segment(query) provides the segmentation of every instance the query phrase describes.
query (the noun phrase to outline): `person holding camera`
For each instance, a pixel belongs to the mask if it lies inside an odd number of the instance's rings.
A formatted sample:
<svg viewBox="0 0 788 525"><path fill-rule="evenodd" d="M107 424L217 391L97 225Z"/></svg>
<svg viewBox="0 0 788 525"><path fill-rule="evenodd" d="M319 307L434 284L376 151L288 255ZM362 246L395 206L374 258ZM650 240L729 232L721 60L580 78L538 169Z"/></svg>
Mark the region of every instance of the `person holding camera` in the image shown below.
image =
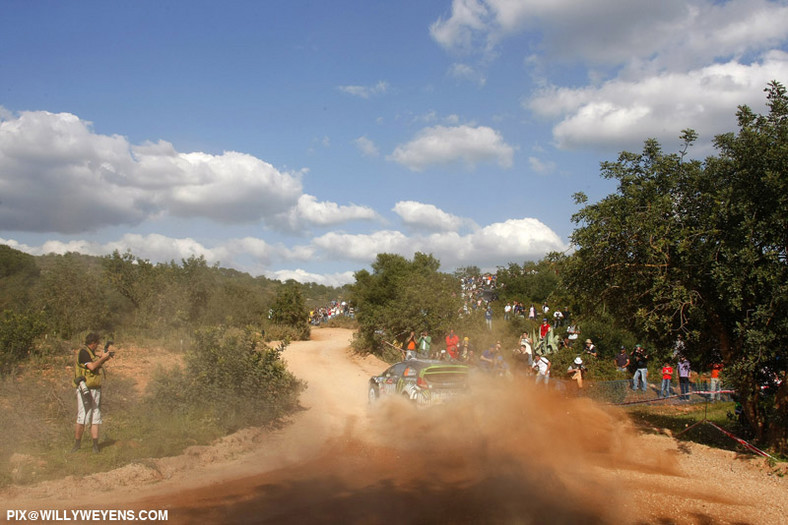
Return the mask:
<svg viewBox="0 0 788 525"><path fill-rule="evenodd" d="M581 357L577 356L569 367L567 371L567 375L569 376L570 380L575 382L578 390L583 388L583 380L587 371L586 367L584 365Z"/></svg>
<svg viewBox="0 0 788 525"><path fill-rule="evenodd" d="M639 344L636 344L631 360L636 370L632 380L632 389L636 391L638 388L638 382L644 394L648 388L647 376L648 374L648 362L650 357L643 347Z"/></svg>
<svg viewBox="0 0 788 525"><path fill-rule="evenodd" d="M108 350L113 343L109 340L104 347L104 353L96 354L100 339L100 335L92 332L86 336L85 345L78 353L75 365L75 374L74 383L77 389L77 419L75 427L75 442L71 452L79 451L82 436L87 425L91 425L91 434L93 442L93 452L98 453L99 426L102 422L100 409L102 369L103 365L114 356L114 352Z"/></svg>

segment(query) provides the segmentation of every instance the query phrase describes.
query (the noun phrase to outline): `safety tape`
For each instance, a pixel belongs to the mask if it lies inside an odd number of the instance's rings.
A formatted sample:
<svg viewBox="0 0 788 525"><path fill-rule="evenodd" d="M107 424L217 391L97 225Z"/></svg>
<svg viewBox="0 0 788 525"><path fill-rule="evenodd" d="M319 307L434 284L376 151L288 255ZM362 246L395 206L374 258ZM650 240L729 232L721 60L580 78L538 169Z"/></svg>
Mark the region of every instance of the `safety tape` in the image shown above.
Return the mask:
<svg viewBox="0 0 788 525"><path fill-rule="evenodd" d="M743 439L738 437L711 421L704 419L683 430L676 437L702 423L707 423L738 443L756 454L774 460L775 458L764 451L756 447ZM655 402L684 396L681 394L666 397L621 403L616 403L613 405L626 405ZM695 391L683 395L696 394L700 395L723 394L735 394L736 390L729 390L707 391Z"/></svg>
<svg viewBox="0 0 788 525"><path fill-rule="evenodd" d="M610 403L611 405L620 406L651 403L684 397L688 397L693 394L702 395L727 394L733 394L737 392L734 390L719 390L717 391L692 391L685 394L676 394L664 397L653 398L642 400L638 400L616 403Z"/></svg>
<svg viewBox="0 0 788 525"><path fill-rule="evenodd" d="M705 422L711 425L718 430L724 434L740 444L746 448L759 455L774 460L775 458L767 453L759 449L753 445L742 439L738 437L714 423L710 421L706 420Z"/></svg>

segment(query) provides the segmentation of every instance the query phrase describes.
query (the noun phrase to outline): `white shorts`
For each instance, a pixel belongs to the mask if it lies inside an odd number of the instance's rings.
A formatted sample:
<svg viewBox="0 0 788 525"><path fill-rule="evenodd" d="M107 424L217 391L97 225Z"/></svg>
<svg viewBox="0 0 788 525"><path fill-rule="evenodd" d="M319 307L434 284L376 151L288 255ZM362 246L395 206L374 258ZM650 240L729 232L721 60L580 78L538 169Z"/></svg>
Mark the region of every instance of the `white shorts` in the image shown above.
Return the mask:
<svg viewBox="0 0 788 525"><path fill-rule="evenodd" d="M78 412L76 424L90 424L97 425L102 423L100 408L101 389L89 389L89 391L93 401L92 407L86 410L81 393L76 389Z"/></svg>

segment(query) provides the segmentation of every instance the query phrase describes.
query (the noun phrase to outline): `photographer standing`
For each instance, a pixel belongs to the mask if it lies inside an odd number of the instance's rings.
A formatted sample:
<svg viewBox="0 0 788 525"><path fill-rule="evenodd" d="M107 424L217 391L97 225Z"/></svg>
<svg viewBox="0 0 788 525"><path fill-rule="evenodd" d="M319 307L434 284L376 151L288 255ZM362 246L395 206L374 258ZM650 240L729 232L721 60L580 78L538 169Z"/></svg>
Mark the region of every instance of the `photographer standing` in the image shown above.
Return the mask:
<svg viewBox="0 0 788 525"><path fill-rule="evenodd" d="M79 352L75 363L75 374L74 383L77 388L77 403L78 407L77 421L75 427L75 442L71 452L75 452L79 450L83 433L86 425L90 424L93 443L93 452L98 453L99 426L102 422L100 409L101 393L101 368L108 360L114 356L114 352L108 351L112 342L107 342L101 355L96 354L100 338L99 334L92 332L86 336L85 345Z"/></svg>
<svg viewBox="0 0 788 525"><path fill-rule="evenodd" d="M637 344L633 353L631 361L636 369L635 373L632 380L632 390L638 390L638 381L640 381L642 392L646 392L648 388L647 378L648 372L648 366L649 356L640 344Z"/></svg>

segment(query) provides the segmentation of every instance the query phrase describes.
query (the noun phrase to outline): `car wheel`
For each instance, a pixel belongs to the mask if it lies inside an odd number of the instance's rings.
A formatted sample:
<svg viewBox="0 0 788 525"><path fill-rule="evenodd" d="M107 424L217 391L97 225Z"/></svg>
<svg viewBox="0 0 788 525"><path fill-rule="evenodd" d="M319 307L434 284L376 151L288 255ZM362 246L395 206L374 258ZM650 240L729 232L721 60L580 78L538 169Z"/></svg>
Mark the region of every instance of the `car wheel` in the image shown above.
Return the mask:
<svg viewBox="0 0 788 525"><path fill-rule="evenodd" d="M370 404L376 403L377 402L379 398L379 394L378 389L373 386L370 386L368 392L368 400Z"/></svg>

